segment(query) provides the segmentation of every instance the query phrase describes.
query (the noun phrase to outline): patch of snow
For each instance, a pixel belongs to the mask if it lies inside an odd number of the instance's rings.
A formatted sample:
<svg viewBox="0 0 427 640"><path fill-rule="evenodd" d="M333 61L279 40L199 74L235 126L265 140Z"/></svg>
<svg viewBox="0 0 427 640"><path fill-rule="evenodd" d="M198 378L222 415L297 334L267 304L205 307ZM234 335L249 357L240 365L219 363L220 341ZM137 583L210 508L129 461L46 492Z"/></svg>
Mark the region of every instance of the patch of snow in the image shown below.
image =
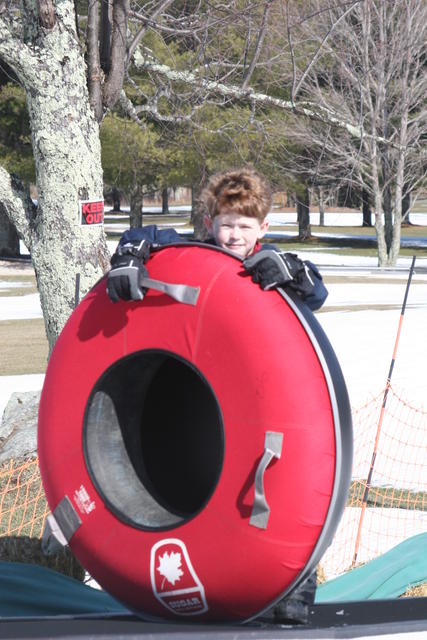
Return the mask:
<svg viewBox="0 0 427 640"><path fill-rule="evenodd" d="M38 391L42 388L45 376L44 374L28 374L24 375L0 376L0 423L1 425L4 410L11 396L13 392Z"/></svg>
<svg viewBox="0 0 427 640"><path fill-rule="evenodd" d="M364 516L361 542L357 554L357 564L367 562L373 558L388 551L406 539L427 531L427 512L391 508L366 508ZM326 551L322 558L320 563L325 572L328 579L332 579L343 572L343 567L350 567L352 563L356 544L349 544L350 535L355 542L361 512L361 508L347 507L344 512L332 544ZM394 525L387 527L387 535L384 535L384 523L385 519Z"/></svg>
<svg viewBox="0 0 427 640"><path fill-rule="evenodd" d="M27 288L33 286L31 282L21 282L23 283L18 282L4 281L0 280L0 292L3 291L10 289L17 288Z"/></svg>
<svg viewBox="0 0 427 640"><path fill-rule="evenodd" d="M42 318L43 316L38 293L28 295L1 297L0 314L0 321L5 320L16 320L30 318Z"/></svg>

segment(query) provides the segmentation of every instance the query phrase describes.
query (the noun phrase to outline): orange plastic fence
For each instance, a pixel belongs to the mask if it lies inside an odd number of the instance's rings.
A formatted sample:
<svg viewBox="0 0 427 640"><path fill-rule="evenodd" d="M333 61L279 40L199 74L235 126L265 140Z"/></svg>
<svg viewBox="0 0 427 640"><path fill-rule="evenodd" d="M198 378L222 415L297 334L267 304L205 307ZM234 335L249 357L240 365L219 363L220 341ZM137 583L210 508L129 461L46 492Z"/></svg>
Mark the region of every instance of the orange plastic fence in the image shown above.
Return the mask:
<svg viewBox="0 0 427 640"><path fill-rule="evenodd" d="M37 458L18 465L12 460L6 465L0 468L0 536L20 536L40 537L43 529L45 519L49 511L42 486Z"/></svg>
<svg viewBox="0 0 427 640"><path fill-rule="evenodd" d="M410 405L390 387L378 441L377 453L369 491L366 497L366 487L384 394L383 392L360 408L353 411L354 435L354 453L353 478L345 511L334 540L321 561L326 577L330 578L349 569L353 563L355 549L358 545L357 563L362 563L380 555L406 538L427 531L427 411ZM32 460L18 466L12 461L0 469L0 536L11 535L40 536L48 510L42 487L37 460ZM358 541L357 536L364 496L367 501L363 523Z"/></svg>
<svg viewBox="0 0 427 640"><path fill-rule="evenodd" d="M368 491L367 484L384 396L384 391L357 410L353 410L354 440L354 460L351 486L345 511L334 540L322 559L321 563L328 579L353 567L357 550L357 564L362 564L380 555L407 538L427 531L427 411L410 404L390 386L379 434L375 462ZM366 502L365 515L360 529L362 509L364 498Z"/></svg>

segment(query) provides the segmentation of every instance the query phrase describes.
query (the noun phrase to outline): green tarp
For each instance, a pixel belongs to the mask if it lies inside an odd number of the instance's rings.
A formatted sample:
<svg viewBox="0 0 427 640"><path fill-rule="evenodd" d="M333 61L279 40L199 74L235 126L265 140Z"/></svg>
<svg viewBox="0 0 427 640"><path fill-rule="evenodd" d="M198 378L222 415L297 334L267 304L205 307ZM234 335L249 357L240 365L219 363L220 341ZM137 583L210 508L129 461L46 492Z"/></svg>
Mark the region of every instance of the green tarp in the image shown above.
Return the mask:
<svg viewBox="0 0 427 640"><path fill-rule="evenodd" d="M320 603L336 601L353 601L358 600L395 598L403 594L408 588L427 581L427 532L410 538L396 546L381 556L332 580L326 582L318 587L315 602Z"/></svg>
<svg viewBox="0 0 427 640"><path fill-rule="evenodd" d="M0 617L70 615L98 613L123 614L129 611L105 592L85 585L80 582L52 570L40 566L21 563L0 562ZM427 533L410 538L374 560L318 587L316 597L316 603L395 598L405 592L408 586L427 582Z"/></svg>
<svg viewBox="0 0 427 640"><path fill-rule="evenodd" d="M88 586L79 581L47 568L24 563L0 562L0 617L31 616L68 615L98 613L128 613L127 609L105 592Z"/></svg>

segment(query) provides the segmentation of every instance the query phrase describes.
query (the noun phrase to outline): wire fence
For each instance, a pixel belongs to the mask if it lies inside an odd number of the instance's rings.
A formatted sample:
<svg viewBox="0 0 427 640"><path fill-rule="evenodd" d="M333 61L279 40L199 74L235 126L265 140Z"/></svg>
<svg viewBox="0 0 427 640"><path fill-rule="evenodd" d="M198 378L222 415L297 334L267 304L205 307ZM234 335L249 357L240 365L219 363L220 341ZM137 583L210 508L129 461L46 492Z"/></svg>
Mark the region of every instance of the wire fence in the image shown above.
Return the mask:
<svg viewBox="0 0 427 640"><path fill-rule="evenodd" d="M383 409L384 391L360 408L353 411L354 439L354 459L351 485L345 510L334 539L321 561L327 578L331 578L350 569L357 564L362 564L382 554L404 540L427 530L427 412L408 403L389 385L387 404L383 414L380 433L378 435L378 421ZM373 447L377 447L375 466L370 477ZM362 522L362 508L366 509L365 516Z"/></svg>
<svg viewBox="0 0 427 640"><path fill-rule="evenodd" d="M46 517L49 512L48 505L44 493L39 470L37 458L20 463L10 460L7 464L0 468L0 536L18 536L41 537Z"/></svg>
<svg viewBox="0 0 427 640"><path fill-rule="evenodd" d="M357 564L366 562L378 556L407 538L427 530L427 414L425 410L410 405L389 385L387 405L382 417L381 431L378 437L378 421L382 407L384 391L361 407L353 412L354 436L354 461L352 479L346 508L334 539L321 561L327 579L350 569L355 563L355 553L357 549ZM12 461L0 468L0 536L20 536L41 537L45 519L49 511L42 485L37 458L19 464ZM374 446L376 450L375 468L368 481ZM362 527L361 516L363 505L365 511Z"/></svg>

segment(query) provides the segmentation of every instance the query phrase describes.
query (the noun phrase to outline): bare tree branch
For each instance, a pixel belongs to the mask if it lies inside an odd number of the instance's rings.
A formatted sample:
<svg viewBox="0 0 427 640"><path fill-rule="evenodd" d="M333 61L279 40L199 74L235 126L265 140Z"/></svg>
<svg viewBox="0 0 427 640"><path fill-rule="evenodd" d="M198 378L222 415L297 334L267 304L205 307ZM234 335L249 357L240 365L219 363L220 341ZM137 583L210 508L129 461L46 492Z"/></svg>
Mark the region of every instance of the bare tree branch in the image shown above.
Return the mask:
<svg viewBox="0 0 427 640"><path fill-rule="evenodd" d="M297 73L297 69L292 35L291 26L289 7L289 2L286 2L285 6L286 18L286 30L289 48L290 59L292 68L292 81L291 92L290 92L292 100L294 100L295 94L296 81Z"/></svg>
<svg viewBox="0 0 427 640"><path fill-rule="evenodd" d="M150 16L146 23L139 31L134 38L129 47L128 56L127 60L129 61L132 57L136 49L142 38L148 30L150 24L151 24L175 1L173 0L164 0L153 12Z"/></svg>
<svg viewBox="0 0 427 640"><path fill-rule="evenodd" d="M294 113L311 119L320 121L346 131L353 137L360 139L364 137L372 137L370 133L365 132L362 126L345 121L339 114L331 109L327 109L313 102L306 101L297 103L254 91L251 87L245 90L238 86L201 78L188 71L177 71L157 62L151 57L139 55L138 50L134 56L134 63L137 69L148 71L164 77L171 81L190 85L195 88L202 89L209 94L222 96L230 99L260 106L269 106ZM386 139L379 137L382 142L387 143Z"/></svg>
<svg viewBox="0 0 427 640"><path fill-rule="evenodd" d="M102 121L103 113L101 74L100 57L98 45L99 33L99 0L89 0L87 28L87 68L90 105L98 122Z"/></svg>
<svg viewBox="0 0 427 640"><path fill-rule="evenodd" d="M256 44L252 59L246 72L243 79L242 85L242 89L246 89L248 86L258 61L261 52L262 46L264 39L268 21L268 16L271 8L272 0L267 0L264 10L262 20L260 27Z"/></svg>
<svg viewBox="0 0 427 640"><path fill-rule="evenodd" d="M112 10L112 0L101 0L100 34L99 41L100 61L100 65L105 74L108 74L110 70L111 42L111 34L112 26L111 22Z"/></svg>
<svg viewBox="0 0 427 640"><path fill-rule="evenodd" d="M118 103L126 115L136 124L143 130L147 129L146 128L146 123L140 119L133 103L127 96L123 88L119 97Z"/></svg>
<svg viewBox="0 0 427 640"><path fill-rule="evenodd" d="M217 18L210 18L208 17L197 26L193 25L189 28L180 25L174 26L169 26L165 24L161 24L158 20L135 11L131 10L129 13L129 18L142 23L148 28L151 28L156 31L179 37L186 36L194 36L201 32L205 32L213 28L220 29L220 27L229 21L229 17Z"/></svg>
<svg viewBox="0 0 427 640"><path fill-rule="evenodd" d="M127 28L130 0L114 0L113 5L113 20L111 46L111 56L110 71L103 88L103 100L104 108L111 109L118 99L122 90L125 72Z"/></svg>
<svg viewBox="0 0 427 640"><path fill-rule="evenodd" d="M335 20L329 30L324 36L321 41L316 52L312 56L310 61L293 90L292 95L293 100L295 100L306 78L318 60L321 54L323 54L325 45L329 38L339 25L341 21L345 19L354 9L354 7L362 0L355 0L355 2L342 14Z"/></svg>
<svg viewBox="0 0 427 640"><path fill-rule="evenodd" d="M36 208L30 197L28 188L25 188L16 176L11 175L2 167L0 167L0 200L4 206L9 218L15 226L19 235L22 239L29 250L31 250L32 241L31 230L36 214Z"/></svg>
<svg viewBox="0 0 427 640"><path fill-rule="evenodd" d="M13 68L18 77L22 81L30 80L37 83L39 63L33 54L29 46L22 42L15 30L13 20L0 15L0 57Z"/></svg>

